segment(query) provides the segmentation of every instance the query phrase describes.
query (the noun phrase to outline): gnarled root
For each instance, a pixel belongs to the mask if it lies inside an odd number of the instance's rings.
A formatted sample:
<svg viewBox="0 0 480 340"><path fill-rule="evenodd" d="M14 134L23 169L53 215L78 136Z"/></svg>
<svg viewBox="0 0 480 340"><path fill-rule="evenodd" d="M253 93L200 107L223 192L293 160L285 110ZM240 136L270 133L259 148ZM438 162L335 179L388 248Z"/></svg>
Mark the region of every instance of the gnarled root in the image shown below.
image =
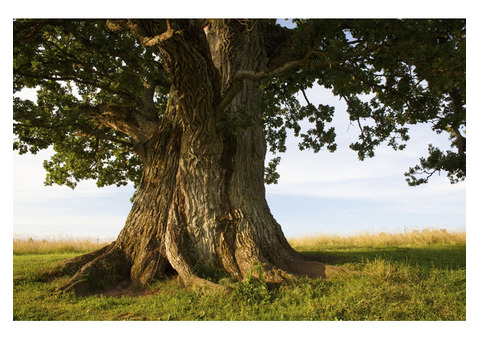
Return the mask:
<svg viewBox="0 0 480 340"><path fill-rule="evenodd" d="M119 282L129 279L130 275L131 262L123 252L112 244L97 251L68 260L61 265L64 268L63 271L71 272L80 267L67 283L57 289L59 291L73 291L78 295L84 295L89 292L96 291L100 291L114 286Z"/></svg>
<svg viewBox="0 0 480 340"><path fill-rule="evenodd" d="M119 247L114 243L93 252L64 261L55 269L43 274L52 277L66 275L73 275L68 282L57 289L59 291L72 291L79 295L84 295L99 292L106 293L113 288L118 288L118 283L123 283L121 289L117 289L117 293L124 294L127 284L145 286L154 279L164 276L167 270L173 268L179 279L186 287L200 289L205 292L230 292L231 287L211 281L198 270L199 263L188 254L188 249L177 235L171 234L166 238L170 241L166 256L161 255L158 249L143 253L134 261ZM222 272L237 281L253 277L261 278L270 287L275 287L290 281L295 281L298 277L321 278L328 278L348 272L347 269L314 261L311 256L301 254L284 244L279 244L275 252L267 252L262 256L255 247L245 246L234 249L223 248L218 265Z"/></svg>
<svg viewBox="0 0 480 340"><path fill-rule="evenodd" d="M273 285L283 284L290 281L294 281L301 277L316 278L329 279L349 272L348 269L336 266L324 264L325 263L303 259L302 254L298 253L296 255L298 255L281 262L283 263L277 266L267 263L257 263L251 266L248 275L257 277L262 276L265 281ZM261 271L255 270L255 266L261 266Z"/></svg>
<svg viewBox="0 0 480 340"><path fill-rule="evenodd" d="M195 275L191 275L187 277L180 277L181 282L188 288L199 289L204 292L227 293L233 289L230 287L215 283L209 280L199 277Z"/></svg>

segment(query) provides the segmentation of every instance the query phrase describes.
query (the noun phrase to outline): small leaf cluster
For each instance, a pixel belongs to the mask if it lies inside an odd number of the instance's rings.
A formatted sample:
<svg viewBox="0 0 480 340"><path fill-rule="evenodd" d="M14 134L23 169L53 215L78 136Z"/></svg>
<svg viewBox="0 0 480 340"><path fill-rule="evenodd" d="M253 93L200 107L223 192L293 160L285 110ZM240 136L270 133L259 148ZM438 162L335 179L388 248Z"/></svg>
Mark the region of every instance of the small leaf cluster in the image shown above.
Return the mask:
<svg viewBox="0 0 480 340"><path fill-rule="evenodd" d="M429 156L426 158L420 158L420 164L410 168L405 174L408 185L412 186L416 186L427 183L429 178L434 174L441 171L445 171L451 183L454 184L464 180L466 177L466 159L465 155L460 155L457 153L448 150L444 152L430 143L428 148Z"/></svg>
<svg viewBox="0 0 480 340"><path fill-rule="evenodd" d="M263 304L268 303L272 300L273 296L268 287L264 277L264 272L261 264L257 263L252 266L249 272L246 276L244 280L238 284L235 288L238 294L242 296L248 304L255 305Z"/></svg>

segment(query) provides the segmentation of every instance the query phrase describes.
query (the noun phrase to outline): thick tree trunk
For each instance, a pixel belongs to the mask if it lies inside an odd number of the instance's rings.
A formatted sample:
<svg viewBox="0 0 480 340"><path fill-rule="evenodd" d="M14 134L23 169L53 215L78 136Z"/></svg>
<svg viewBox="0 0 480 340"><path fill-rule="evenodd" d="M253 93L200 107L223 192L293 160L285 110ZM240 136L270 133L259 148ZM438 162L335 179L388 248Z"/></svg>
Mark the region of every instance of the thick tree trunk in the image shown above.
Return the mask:
<svg viewBox="0 0 480 340"><path fill-rule="evenodd" d="M203 278L226 275L241 281L255 264L262 265L266 281L280 282L296 275L324 277L341 269L308 260L290 247L280 227L271 214L265 198L264 171L266 144L259 108L261 92L258 82L244 81L243 87L223 113L215 111L222 95L231 87L234 73L238 70L262 71L266 69L267 59L263 46L261 23L215 21L205 27L206 35L200 27L191 25L182 32L189 37L187 45L181 35L174 35L159 46L165 59L164 63L173 83L168 105L158 130L147 142L137 146L143 165L143 175L132 209L116 242L96 252L67 261L66 266L77 272L62 289L80 293L92 285L85 278L98 283L102 277L105 286L120 280L129 279L144 285L174 270L186 285L206 284L216 286ZM249 127L238 126L238 117L251 123Z"/></svg>

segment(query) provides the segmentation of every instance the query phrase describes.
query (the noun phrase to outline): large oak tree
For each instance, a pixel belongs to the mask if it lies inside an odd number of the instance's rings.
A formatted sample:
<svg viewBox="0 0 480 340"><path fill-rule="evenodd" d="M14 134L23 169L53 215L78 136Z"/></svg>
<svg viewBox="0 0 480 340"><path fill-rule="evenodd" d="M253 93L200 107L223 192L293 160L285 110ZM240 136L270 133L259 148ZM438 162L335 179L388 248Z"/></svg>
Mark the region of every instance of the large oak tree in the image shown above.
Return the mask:
<svg viewBox="0 0 480 340"><path fill-rule="evenodd" d="M410 185L426 183L433 172L444 171L453 183L465 178L466 143L465 78L466 20L294 20L295 28L282 27L276 20L123 20L14 20L14 94L27 87L37 89L37 101L33 102L14 95L14 148L21 153L33 152L53 146L55 153L44 165L47 171L46 183L73 186L82 179L95 179L100 186L133 182L136 188L132 209L116 241L102 249L67 261L57 270L74 274L62 289L81 292L101 282L107 286L126 279L143 285L174 271L186 285L216 285L205 278L228 276L238 280L245 278L253 266L261 264L266 281L277 282L300 275L325 277L342 270L292 250L270 211L265 198L265 183L277 182L278 156L265 165L266 150L275 154L285 152L285 140L288 130L301 139L300 148L335 150L335 130L330 125L335 110L327 105L313 106L304 91L316 84L326 87L346 102L350 120L359 126L359 140L351 146L361 159L373 156L375 147L384 142L400 150L408 139L408 125L429 122L434 131L451 133L452 149L444 151L430 145L430 155L405 173ZM300 105L299 96L305 97L306 105Z"/></svg>

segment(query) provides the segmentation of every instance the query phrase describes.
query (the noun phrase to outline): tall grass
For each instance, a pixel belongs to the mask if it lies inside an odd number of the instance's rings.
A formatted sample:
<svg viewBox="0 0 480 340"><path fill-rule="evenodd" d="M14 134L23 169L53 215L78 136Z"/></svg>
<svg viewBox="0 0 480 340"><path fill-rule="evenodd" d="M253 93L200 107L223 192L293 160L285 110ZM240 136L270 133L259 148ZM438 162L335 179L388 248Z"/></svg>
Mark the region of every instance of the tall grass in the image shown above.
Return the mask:
<svg viewBox="0 0 480 340"><path fill-rule="evenodd" d="M318 234L311 236L305 236L289 238L289 242L294 248L303 250L316 249L328 247L372 247L415 246L434 245L438 244L445 245L460 245L466 243L466 231L448 231L444 229L424 229L420 230L415 230L393 233L373 233L365 232L352 235L340 235Z"/></svg>
<svg viewBox="0 0 480 340"><path fill-rule="evenodd" d="M288 241L295 249L302 250L316 249L328 247L380 247L403 246L416 246L442 244L443 245L460 245L466 243L466 231L448 231L444 229L423 229L392 233L377 233L365 232L349 235L324 234L320 233L314 235L289 238ZM13 253L17 255L19 254L42 253L46 254L51 253L76 252L80 253L93 251L112 242L114 240L101 240L93 238L57 237L51 237L40 239L34 239L30 237L14 237L13 242Z"/></svg>
<svg viewBox="0 0 480 340"><path fill-rule="evenodd" d="M30 237L15 237L13 240L13 255L30 254L41 254L64 253L81 253L93 251L111 243L103 240L92 238L61 237L54 237L39 239L34 239Z"/></svg>

